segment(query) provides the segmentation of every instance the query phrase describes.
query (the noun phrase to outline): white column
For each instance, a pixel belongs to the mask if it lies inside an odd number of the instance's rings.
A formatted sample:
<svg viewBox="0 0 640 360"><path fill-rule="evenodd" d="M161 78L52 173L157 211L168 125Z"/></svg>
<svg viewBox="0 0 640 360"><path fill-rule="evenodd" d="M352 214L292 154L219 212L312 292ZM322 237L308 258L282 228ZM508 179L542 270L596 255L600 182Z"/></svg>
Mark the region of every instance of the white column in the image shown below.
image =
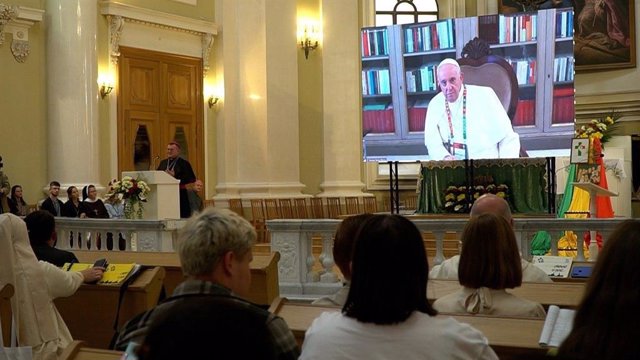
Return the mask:
<svg viewBox="0 0 640 360"><path fill-rule="evenodd" d="M214 198L300 197L303 186L299 180L298 84L297 70L296 25L296 0L269 1L265 0L223 0L216 7L216 14L222 14L216 22L222 24L222 38L215 43L216 58L220 59L216 66L218 74L223 73L225 99L216 116L217 138L218 194Z"/></svg>
<svg viewBox="0 0 640 360"><path fill-rule="evenodd" d="M47 104L48 136L48 172L49 180L57 180L65 187L71 185L85 185L91 183L99 187L100 170L98 120L98 102L96 42L97 24L97 0L46 0L46 10Z"/></svg>
<svg viewBox="0 0 640 360"><path fill-rule="evenodd" d="M360 113L360 53L358 17L358 1L349 1L321 0L323 23L322 59L323 77L324 168L324 180L320 185L323 191L319 196L362 196L364 184L361 180L361 169L362 165L361 144L362 139Z"/></svg>

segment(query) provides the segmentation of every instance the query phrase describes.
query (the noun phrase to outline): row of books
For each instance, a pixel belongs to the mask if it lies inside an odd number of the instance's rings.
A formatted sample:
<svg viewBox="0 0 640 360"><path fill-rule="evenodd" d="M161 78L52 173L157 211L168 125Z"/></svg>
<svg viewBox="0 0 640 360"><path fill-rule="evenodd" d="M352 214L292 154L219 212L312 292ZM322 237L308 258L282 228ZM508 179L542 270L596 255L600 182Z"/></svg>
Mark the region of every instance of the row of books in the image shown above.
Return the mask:
<svg viewBox="0 0 640 360"><path fill-rule="evenodd" d="M573 56L567 56L565 57L560 57L554 58L554 82L574 82L574 60Z"/></svg>
<svg viewBox="0 0 640 360"><path fill-rule="evenodd" d="M432 64L430 65L424 65L418 69L410 70L406 71L405 78L406 76L406 88L407 92L435 91L437 88L437 64Z"/></svg>
<svg viewBox="0 0 640 360"><path fill-rule="evenodd" d="M379 28L377 29L363 29L361 33L361 51L363 57L376 56L385 56L389 54L389 45L388 36L386 28Z"/></svg>
<svg viewBox="0 0 640 360"><path fill-rule="evenodd" d="M573 36L574 26L574 15L573 11L566 11L564 12L558 12L556 15L556 35L555 33L556 38L564 38Z"/></svg>
<svg viewBox="0 0 640 360"><path fill-rule="evenodd" d="M365 104L363 107L363 129L367 129L372 133L380 134L385 133L395 133L395 123L392 104Z"/></svg>
<svg viewBox="0 0 640 360"><path fill-rule="evenodd" d="M362 95L379 95L383 94L386 95L391 93L390 79L389 74L389 69L383 68L378 69L372 69L362 70Z"/></svg>
<svg viewBox="0 0 640 360"><path fill-rule="evenodd" d="M478 34L480 38L485 40L490 44L500 44L520 42L533 41L537 40L537 21L538 19L536 14L526 14L517 16L495 15L482 16L478 18L479 25Z"/></svg>
<svg viewBox="0 0 640 360"><path fill-rule="evenodd" d="M575 119L575 92L573 86L563 86L554 88L553 95L554 96L553 100L552 117L554 124L567 123L572 123Z"/></svg>
<svg viewBox="0 0 640 360"><path fill-rule="evenodd" d="M433 50L455 48L455 41L454 24L453 19L447 19L447 20L430 23L425 25L408 27L404 29L405 43L405 52L409 53L429 51Z"/></svg>
<svg viewBox="0 0 640 360"><path fill-rule="evenodd" d="M536 72L537 61L535 58L519 59L509 58L504 59L512 66L518 82L518 85L531 85L535 84Z"/></svg>

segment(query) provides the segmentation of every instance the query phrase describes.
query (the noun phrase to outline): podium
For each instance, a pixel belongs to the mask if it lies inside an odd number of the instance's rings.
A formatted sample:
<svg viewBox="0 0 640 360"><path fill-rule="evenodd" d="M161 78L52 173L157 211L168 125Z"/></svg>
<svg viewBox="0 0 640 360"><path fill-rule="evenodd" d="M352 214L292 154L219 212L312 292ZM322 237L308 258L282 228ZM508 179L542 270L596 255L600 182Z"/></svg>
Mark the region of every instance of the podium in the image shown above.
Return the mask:
<svg viewBox="0 0 640 360"><path fill-rule="evenodd" d="M597 207L596 196L617 197L618 194L593 183L589 182L573 182L572 185L576 188L589 192L589 216L595 218L597 211ZM590 254L589 261L596 261L598 253L598 249L596 239L596 231L592 230L590 233L590 237L591 241L589 247L589 252Z"/></svg>
<svg viewBox="0 0 640 360"><path fill-rule="evenodd" d="M149 186L151 190L147 197L147 201L144 205L143 219L148 220L180 219L179 180L175 178L163 171L127 171L122 173L122 176L129 176L135 179L144 180Z"/></svg>

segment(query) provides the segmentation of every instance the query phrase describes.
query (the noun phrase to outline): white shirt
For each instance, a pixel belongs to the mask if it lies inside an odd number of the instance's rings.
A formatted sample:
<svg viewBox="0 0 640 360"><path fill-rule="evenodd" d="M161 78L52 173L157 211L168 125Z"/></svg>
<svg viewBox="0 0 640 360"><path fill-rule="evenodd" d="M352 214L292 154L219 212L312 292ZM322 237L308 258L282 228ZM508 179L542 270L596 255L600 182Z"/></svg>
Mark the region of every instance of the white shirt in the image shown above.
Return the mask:
<svg viewBox="0 0 640 360"><path fill-rule="evenodd" d="M378 325L370 323L362 323L339 312L325 312L316 318L306 333L300 360L319 359L366 359L371 360L394 359L497 359L496 355L489 346L487 340L480 332L469 325L460 323L451 317L441 316L433 317L416 311L403 323L391 325Z"/></svg>
<svg viewBox="0 0 640 360"><path fill-rule="evenodd" d="M470 314L482 314L498 316L533 317L544 318L546 314L541 304L509 294L503 289L497 290L484 287L475 289L465 287L458 291L440 298L434 302L433 307L440 312Z"/></svg>
<svg viewBox="0 0 640 360"><path fill-rule="evenodd" d="M456 255L443 261L440 265L436 265L429 271L429 279L458 280L458 271L460 256ZM523 277L522 282L553 282L551 278L542 270L536 266L525 260L521 259Z"/></svg>
<svg viewBox="0 0 640 360"><path fill-rule="evenodd" d="M466 143L469 158L473 159L500 158L519 158L520 143L518 134L514 132L510 121L500 101L491 88L482 86L466 85L467 91L466 142L463 137L463 90L461 89L458 99L450 104L451 115L454 135L453 142ZM446 112L444 95L440 92L429 103L425 120L424 141L431 160L442 160L449 154L442 142L448 142L450 135L450 129Z"/></svg>

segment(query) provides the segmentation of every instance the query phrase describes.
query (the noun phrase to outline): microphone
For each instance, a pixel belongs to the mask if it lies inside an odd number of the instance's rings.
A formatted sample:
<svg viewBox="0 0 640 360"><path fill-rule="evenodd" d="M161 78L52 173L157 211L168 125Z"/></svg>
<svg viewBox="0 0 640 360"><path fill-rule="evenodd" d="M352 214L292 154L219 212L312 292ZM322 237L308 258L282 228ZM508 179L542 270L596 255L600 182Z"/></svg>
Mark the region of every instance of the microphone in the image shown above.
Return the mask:
<svg viewBox="0 0 640 360"><path fill-rule="evenodd" d="M153 159L151 164L149 170L155 170L156 168L156 161L161 157L158 155L156 155Z"/></svg>

